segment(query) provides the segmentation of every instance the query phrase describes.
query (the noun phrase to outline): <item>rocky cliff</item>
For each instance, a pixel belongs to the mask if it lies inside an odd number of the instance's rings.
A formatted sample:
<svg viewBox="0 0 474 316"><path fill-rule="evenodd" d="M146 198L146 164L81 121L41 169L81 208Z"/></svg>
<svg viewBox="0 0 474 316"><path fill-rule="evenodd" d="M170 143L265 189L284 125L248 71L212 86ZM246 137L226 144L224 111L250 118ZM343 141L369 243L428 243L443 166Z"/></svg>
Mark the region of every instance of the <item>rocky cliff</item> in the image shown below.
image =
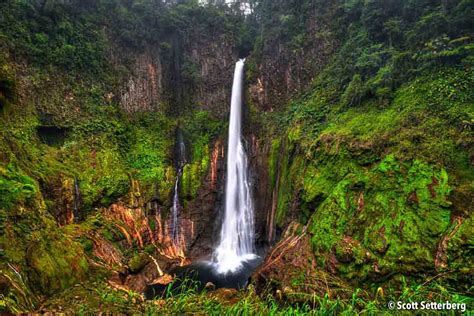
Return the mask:
<svg viewBox="0 0 474 316"><path fill-rule="evenodd" d="M472 165L469 129L463 122L469 115L464 102L473 99L468 87L472 83L470 55L465 49L465 25L456 18L464 4L452 3L432 7L424 12L415 7L412 15L404 11L410 4L398 5L393 3L337 4L332 2L308 1L303 3L264 1L262 5L262 34L250 59L249 104L260 110L252 118L253 131L258 130L259 154L255 155L256 170L260 170L258 193L266 213L267 223L266 230L267 240L279 240L280 233L286 230L283 240L275 246L279 251L270 251L263 266L254 276L257 286L261 288L263 280L272 280L276 291L288 293L288 300L303 292L295 269L306 275L329 273L328 278L343 286L392 286L406 279L421 280L443 273L449 274L443 282L468 292L467 279L472 270L467 262L459 259L466 254L472 239L465 231L472 220L472 203L465 193L472 189L472 179L466 172ZM447 14L443 25L450 30L448 36L439 29L420 39L407 30L397 34L397 46L393 45L394 32L387 25L396 20L408 29L417 30L439 10ZM303 253L308 246L316 256L315 261L289 263L295 251ZM444 54L430 45L445 36L454 43L456 38L460 40L457 52L455 46L444 46ZM303 225L301 234L286 228L293 220ZM385 30L374 27L377 23L385 25ZM293 274L292 283L286 278ZM454 52L448 59L447 51Z"/></svg>

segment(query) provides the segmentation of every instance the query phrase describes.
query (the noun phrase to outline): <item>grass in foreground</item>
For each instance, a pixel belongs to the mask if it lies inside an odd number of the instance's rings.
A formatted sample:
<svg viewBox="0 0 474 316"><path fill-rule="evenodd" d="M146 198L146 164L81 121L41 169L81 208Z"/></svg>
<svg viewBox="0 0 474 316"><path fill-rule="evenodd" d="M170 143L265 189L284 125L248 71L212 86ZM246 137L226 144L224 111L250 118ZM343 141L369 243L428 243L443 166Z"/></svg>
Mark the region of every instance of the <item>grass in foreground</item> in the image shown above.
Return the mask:
<svg viewBox="0 0 474 316"><path fill-rule="evenodd" d="M105 280L78 285L69 291L63 293L57 297L46 302L40 309L42 311L78 313L82 315L94 314L101 312L154 315L159 314L181 314L185 313L211 315L324 315L328 314L353 315L361 314L376 315L393 313L388 307L389 301L416 302L426 301L437 302L466 303L466 315L472 310L474 299L470 294L463 294L455 293L448 289L440 282L434 281L419 285L412 285L404 284L403 290L386 289L378 288L373 295L365 291L359 289L354 292L351 298L346 299L314 296L303 293L294 293L290 296L280 295L281 293L274 295L260 296L256 294L252 286L245 290L240 291L225 289L209 292L199 292L196 284L191 281L186 281L177 291L169 291L161 298L149 301L144 301L141 295L135 292L117 289L112 287ZM433 311L418 311L418 314L432 315ZM446 314L461 314L455 311Z"/></svg>

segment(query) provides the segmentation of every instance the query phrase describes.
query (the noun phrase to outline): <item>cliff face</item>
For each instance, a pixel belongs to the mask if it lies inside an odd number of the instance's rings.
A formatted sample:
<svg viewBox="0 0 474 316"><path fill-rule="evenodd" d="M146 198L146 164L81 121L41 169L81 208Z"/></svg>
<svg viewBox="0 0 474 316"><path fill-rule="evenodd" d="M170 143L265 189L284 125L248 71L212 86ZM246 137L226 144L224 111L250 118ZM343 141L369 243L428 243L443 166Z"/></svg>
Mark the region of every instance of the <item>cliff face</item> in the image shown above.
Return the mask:
<svg viewBox="0 0 474 316"><path fill-rule="evenodd" d="M261 34L256 43L256 50L252 53L250 61L253 65L252 83L249 87L252 102L260 109L264 111L280 110L286 106L290 99L305 90L315 77L320 73L339 44L336 36L337 30L333 30L333 23L341 9L336 3L328 2L322 4L317 1L310 1L303 3L296 1L262 1L259 10L262 19Z"/></svg>
<svg viewBox="0 0 474 316"><path fill-rule="evenodd" d="M237 59L237 33L227 19L239 24L240 18L201 8L195 4L162 8L153 6L145 10L119 2L106 4L95 3L88 7L74 1L57 4L2 4L0 18L11 27L2 30L0 56L1 108L0 207L2 234L0 240L3 292L16 298L8 310L34 310L44 294L53 295L103 269L113 271L113 283L139 291L173 266L184 264L184 255L194 258L208 256L218 235L214 232L218 222L219 202L222 198L224 143L219 136L225 133L224 119L227 115L234 63ZM175 132L178 127L182 128L187 146L187 161L180 184L182 236L185 249L175 248L169 237L169 213L176 175L174 159ZM147 23L148 29L136 28L131 22L144 21L144 11L157 19L172 19L166 23ZM23 28L35 35L22 42L12 41ZM215 24L193 19L196 14L207 14ZM50 29L38 21L48 21L59 26ZM215 27L225 22L228 27Z"/></svg>
<svg viewBox="0 0 474 316"><path fill-rule="evenodd" d="M136 52L130 52L131 72L124 81L118 95L120 107L126 112L131 114L135 112L151 112L161 110L160 103L164 103L163 72L159 50L150 50L150 51L137 54ZM121 50L114 53L119 55L118 60L122 60L117 65L119 68L121 63L125 62L124 58L120 56Z"/></svg>
<svg viewBox="0 0 474 316"><path fill-rule="evenodd" d="M116 47L112 53L116 69L125 66L131 71L122 80L121 86L117 94L120 105L123 110L130 113L161 111L176 116L185 116L187 111L191 112L198 110L208 111L214 118L223 119L228 112L228 104L230 97L230 89L229 84L232 80L233 67L237 57L237 50L234 36L219 30L212 30L210 34L197 27L188 26L189 32L182 34L175 30L154 47L145 48L142 52L130 51L125 47Z"/></svg>
<svg viewBox="0 0 474 316"><path fill-rule="evenodd" d="M196 65L198 78L192 93L194 95L193 104L199 109L209 111L215 117L220 120L226 120L229 112L230 103L231 85L235 63L238 57L234 39L229 38L228 34L216 34L209 37L205 37L195 32L188 35L186 47L186 51L190 51L185 57L187 64Z"/></svg>
<svg viewBox="0 0 474 316"><path fill-rule="evenodd" d="M435 30L425 37L417 38L408 29L417 30L430 15L443 8L450 39L462 38L466 30L453 18L464 5L453 3L445 7L433 5L421 12L418 7L409 15L401 6L373 2L352 6L325 1L290 2L264 1L262 5L262 36L250 58L252 62L249 75L249 104L261 111L251 119L260 147L254 161L255 170L259 170L258 203L263 203L268 224L264 230L268 240L279 240L282 230L297 236L281 240L275 247L283 249L278 257L272 250L253 278L257 286L271 275L283 284L277 288L286 293L289 300L301 289L297 275L290 284L286 277L293 272L281 273L281 265L291 259L295 247L309 247L316 256L317 265L310 261L306 267L295 262L295 269L305 269L313 274L330 273L330 277L355 286L398 284L403 276L419 280L448 269L455 269L457 274L442 281L466 291L467 262L460 259L471 239L464 231L472 220L472 211L458 211L472 208L472 200L461 198L473 179L464 172L472 163L465 126L454 117L468 117L464 102L472 99L467 82L472 83L470 53L460 50L449 58L427 48L444 35ZM387 29L373 27L395 20L406 26L405 33L397 33L398 46L393 45L394 33ZM299 234L287 227L295 221L303 225ZM442 89L451 89L458 97L448 100ZM452 151L457 152L457 157L450 155Z"/></svg>

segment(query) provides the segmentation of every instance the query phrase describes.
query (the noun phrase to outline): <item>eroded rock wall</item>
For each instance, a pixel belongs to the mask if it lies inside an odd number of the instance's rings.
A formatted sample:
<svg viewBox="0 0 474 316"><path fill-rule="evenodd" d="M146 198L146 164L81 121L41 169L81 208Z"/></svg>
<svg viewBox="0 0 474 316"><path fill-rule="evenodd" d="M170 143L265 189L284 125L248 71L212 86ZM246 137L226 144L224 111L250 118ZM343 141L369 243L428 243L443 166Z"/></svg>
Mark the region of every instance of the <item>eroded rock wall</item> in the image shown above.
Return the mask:
<svg viewBox="0 0 474 316"><path fill-rule="evenodd" d="M263 1L261 11L262 16L261 37L256 45L255 51L250 55L250 60L254 65L251 84L249 88L252 102L264 111L271 111L283 109L289 100L303 91L326 65L338 44L334 32L330 27L332 20L337 18L338 4L326 2L322 5L318 5L317 1L308 1L303 4L296 1L279 1Z"/></svg>

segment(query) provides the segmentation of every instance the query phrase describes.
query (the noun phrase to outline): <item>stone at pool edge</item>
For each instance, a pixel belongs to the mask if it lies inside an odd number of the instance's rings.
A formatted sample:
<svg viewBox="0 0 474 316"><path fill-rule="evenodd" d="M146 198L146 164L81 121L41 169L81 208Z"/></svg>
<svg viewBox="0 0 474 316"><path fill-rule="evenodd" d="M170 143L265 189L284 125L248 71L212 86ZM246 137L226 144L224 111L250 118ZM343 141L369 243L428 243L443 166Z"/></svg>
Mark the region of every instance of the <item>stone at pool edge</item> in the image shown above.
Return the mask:
<svg viewBox="0 0 474 316"><path fill-rule="evenodd" d="M216 285L215 284L211 282L207 282L205 285L205 289L211 291L215 290L216 289Z"/></svg>
<svg viewBox="0 0 474 316"><path fill-rule="evenodd" d="M220 288L208 293L209 297L217 299L218 301L225 302L232 304L237 302L238 300L238 295L239 291L237 289L229 288Z"/></svg>

